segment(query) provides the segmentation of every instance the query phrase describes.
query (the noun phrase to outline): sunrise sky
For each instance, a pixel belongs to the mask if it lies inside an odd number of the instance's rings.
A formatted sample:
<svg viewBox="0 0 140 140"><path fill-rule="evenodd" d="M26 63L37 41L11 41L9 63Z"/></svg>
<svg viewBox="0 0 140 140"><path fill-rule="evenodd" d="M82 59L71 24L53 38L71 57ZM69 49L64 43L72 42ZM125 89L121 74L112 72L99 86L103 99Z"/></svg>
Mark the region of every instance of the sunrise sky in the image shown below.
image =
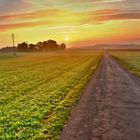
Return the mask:
<svg viewBox="0 0 140 140"><path fill-rule="evenodd" d="M11 34L15 32L16 40L16 44L25 41L32 43L36 43L36 42L50 39L54 39L59 43L65 42L69 47L80 46L85 46L94 44L111 43L140 43L140 0L0 0L0 47L7 46L11 46L12 43L11 38Z"/></svg>

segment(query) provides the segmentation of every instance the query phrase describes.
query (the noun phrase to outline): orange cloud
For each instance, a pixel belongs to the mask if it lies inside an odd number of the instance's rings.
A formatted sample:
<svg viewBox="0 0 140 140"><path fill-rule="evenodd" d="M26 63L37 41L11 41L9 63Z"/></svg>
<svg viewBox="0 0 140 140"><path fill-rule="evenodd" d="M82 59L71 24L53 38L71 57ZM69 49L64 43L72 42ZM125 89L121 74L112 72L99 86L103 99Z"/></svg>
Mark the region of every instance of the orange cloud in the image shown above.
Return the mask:
<svg viewBox="0 0 140 140"><path fill-rule="evenodd" d="M140 11L135 11L133 10L128 12L126 11L122 11L118 9L102 9L104 10L99 10L87 13L86 12L87 18L85 22L91 22L100 23L105 21L114 20L127 20L136 19L140 19Z"/></svg>
<svg viewBox="0 0 140 140"><path fill-rule="evenodd" d="M25 13L14 14L8 15L4 15L0 16L0 20L4 20L15 19L34 19L44 17L50 16L48 17L53 16L55 16L61 12L61 10L57 9L49 9L47 10L42 10L36 11Z"/></svg>
<svg viewBox="0 0 140 140"><path fill-rule="evenodd" d="M117 36L119 37L114 37L106 38L102 39L104 38L90 39L88 39L77 41L72 42L68 45L71 47L82 47L86 46L84 47L91 46L92 46L96 44L106 44L121 43L131 43L136 42L140 43L140 37L134 36L125 36L127 37L121 36Z"/></svg>
<svg viewBox="0 0 140 140"><path fill-rule="evenodd" d="M50 23L47 21L38 21L36 22L26 22L20 23L6 24L0 25L0 31L4 31L12 29L24 28L27 27L25 28L29 27L33 27L42 25L46 25Z"/></svg>
<svg viewBox="0 0 140 140"><path fill-rule="evenodd" d="M125 20L136 19L140 19L140 13L122 13L120 14L106 15L97 17L95 18L97 21L101 21L114 20Z"/></svg>
<svg viewBox="0 0 140 140"><path fill-rule="evenodd" d="M118 9L103 9L99 10L93 11L87 14L92 15L105 15L108 14L106 15L111 14L115 14L121 11Z"/></svg>
<svg viewBox="0 0 140 140"><path fill-rule="evenodd" d="M139 42L140 44L140 37L139 37L136 35L130 35L126 36L128 35L125 36L117 35L115 36L103 38L91 38L83 40L75 41L72 42L68 45L71 47L85 47L92 46L96 44L106 44L121 43L126 43Z"/></svg>

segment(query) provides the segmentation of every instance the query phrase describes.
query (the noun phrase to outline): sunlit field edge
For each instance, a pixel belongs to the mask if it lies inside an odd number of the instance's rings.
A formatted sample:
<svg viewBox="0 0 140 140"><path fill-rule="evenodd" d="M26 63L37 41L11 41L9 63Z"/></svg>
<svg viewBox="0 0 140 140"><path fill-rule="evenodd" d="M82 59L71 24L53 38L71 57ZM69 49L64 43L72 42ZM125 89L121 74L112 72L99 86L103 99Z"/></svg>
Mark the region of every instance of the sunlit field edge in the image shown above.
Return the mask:
<svg viewBox="0 0 140 140"><path fill-rule="evenodd" d="M127 69L132 73L139 78L140 78L140 50L136 51L130 50L130 51L128 50L126 51L111 51L109 52L121 65Z"/></svg>

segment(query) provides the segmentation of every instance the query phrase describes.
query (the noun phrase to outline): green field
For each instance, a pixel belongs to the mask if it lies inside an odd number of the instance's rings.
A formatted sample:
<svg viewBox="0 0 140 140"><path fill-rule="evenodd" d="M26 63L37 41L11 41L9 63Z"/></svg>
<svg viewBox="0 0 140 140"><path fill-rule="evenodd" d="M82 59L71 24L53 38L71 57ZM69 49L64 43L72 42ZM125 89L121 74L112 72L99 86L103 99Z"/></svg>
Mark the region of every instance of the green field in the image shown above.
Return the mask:
<svg viewBox="0 0 140 140"><path fill-rule="evenodd" d="M16 56L5 55L5 56L0 55L0 140L10 140L23 139L21 140L29 139L50 139L55 140L59 135L73 107L78 100L82 91L82 90L90 78L91 74L95 71L96 67L100 60L101 56L101 52L79 52L73 51L69 52L68 51L60 53L37 53L19 54Z"/></svg>
<svg viewBox="0 0 140 140"><path fill-rule="evenodd" d="M111 51L110 54L116 58L119 62L121 64L132 73L140 78L140 51Z"/></svg>

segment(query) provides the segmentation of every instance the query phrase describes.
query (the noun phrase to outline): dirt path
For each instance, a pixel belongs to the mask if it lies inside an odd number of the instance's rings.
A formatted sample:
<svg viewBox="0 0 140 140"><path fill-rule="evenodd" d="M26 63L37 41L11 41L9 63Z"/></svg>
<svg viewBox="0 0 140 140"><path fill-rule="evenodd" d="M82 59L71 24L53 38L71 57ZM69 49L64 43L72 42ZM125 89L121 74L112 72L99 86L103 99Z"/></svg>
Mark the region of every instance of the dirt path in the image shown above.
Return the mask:
<svg viewBox="0 0 140 140"><path fill-rule="evenodd" d="M91 79L77 106L73 112L71 116L60 137L60 140L140 140L140 81L131 74L120 67L120 65L109 56L105 54L95 76L91 78Z"/></svg>

